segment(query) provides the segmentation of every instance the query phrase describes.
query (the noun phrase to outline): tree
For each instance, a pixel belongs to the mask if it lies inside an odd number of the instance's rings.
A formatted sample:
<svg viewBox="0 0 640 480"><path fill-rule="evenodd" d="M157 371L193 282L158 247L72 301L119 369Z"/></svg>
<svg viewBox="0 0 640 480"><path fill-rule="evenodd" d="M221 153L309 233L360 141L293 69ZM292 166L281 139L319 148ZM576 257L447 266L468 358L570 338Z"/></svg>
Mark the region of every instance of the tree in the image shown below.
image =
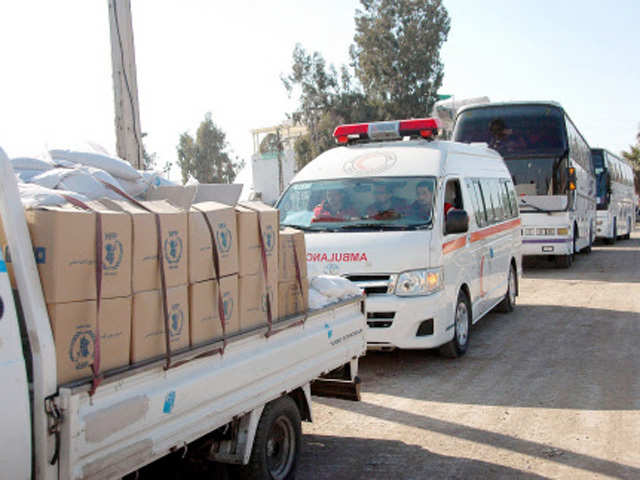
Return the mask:
<svg viewBox="0 0 640 480"><path fill-rule="evenodd" d="M350 54L355 66L355 73L369 99L381 105L387 119L426 116L437 99L437 92L442 82L443 68L439 53L441 46L447 38L450 27L449 15L441 0L361 0L362 10L358 9L355 16L356 32Z"/></svg>
<svg viewBox="0 0 640 480"><path fill-rule="evenodd" d="M183 183L187 181L190 175L201 183L230 183L235 176L236 169L241 165L237 158L235 163L231 160L230 155L225 151L228 147L226 140L226 134L213 122L210 111L197 129L195 140L188 132L181 134L177 148L178 158L178 164L181 168Z"/></svg>
<svg viewBox="0 0 640 480"><path fill-rule="evenodd" d="M640 193L640 130L636 137L636 145L631 145L628 152L623 151L622 154L631 164L633 168L634 172L635 189L637 193Z"/></svg>
<svg viewBox="0 0 640 480"><path fill-rule="evenodd" d="M309 129L309 134L298 139L295 145L297 164L301 167L316 156L335 145L332 133L337 124L427 116L437 98L437 91L443 79L443 66L438 52L448 36L450 20L441 0L361 0L362 8L355 11L356 31L350 53L353 62L351 67L341 66L340 75L333 65L328 66L320 53L308 54L300 44L294 48L292 73L282 79L290 96L298 91L298 109L289 116Z"/></svg>

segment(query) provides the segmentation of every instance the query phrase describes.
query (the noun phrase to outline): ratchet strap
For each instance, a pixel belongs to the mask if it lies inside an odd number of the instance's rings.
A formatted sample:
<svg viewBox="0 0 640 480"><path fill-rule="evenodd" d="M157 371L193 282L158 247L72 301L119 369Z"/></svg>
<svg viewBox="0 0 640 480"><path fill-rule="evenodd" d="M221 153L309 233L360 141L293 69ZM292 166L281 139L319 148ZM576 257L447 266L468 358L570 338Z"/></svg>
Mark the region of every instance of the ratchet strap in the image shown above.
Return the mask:
<svg viewBox="0 0 640 480"><path fill-rule="evenodd" d="M223 336L223 346L220 353L223 354L226 347L227 338L226 335L226 326L227 322L224 309L224 305L222 296L220 278L220 263L218 254L217 243L212 225L211 224L210 220L205 212L196 206L193 206L194 209L202 213L209 231L212 247L212 257L218 296L217 294L218 313L222 328Z"/></svg>
<svg viewBox="0 0 640 480"><path fill-rule="evenodd" d="M92 377L92 385L88 395L93 396L103 379L103 377L100 372L101 355L100 342L101 338L100 331L100 319L102 291L103 263L102 254L103 256L103 233L102 214L85 203L69 195L63 195L63 198L73 205L84 210L89 211L95 214L95 234L96 242L95 255L96 309L96 321L94 345L93 356L93 361L91 365Z"/></svg>
<svg viewBox="0 0 640 480"><path fill-rule="evenodd" d="M165 371L173 367L171 360L172 355L170 343L170 325L168 305L165 268L162 249L162 232L160 216L158 213L154 212L137 200L117 187L107 182L100 180L109 189L113 191L129 201L138 207L154 215L155 219L157 238L157 253L160 270L162 301L165 338Z"/></svg>

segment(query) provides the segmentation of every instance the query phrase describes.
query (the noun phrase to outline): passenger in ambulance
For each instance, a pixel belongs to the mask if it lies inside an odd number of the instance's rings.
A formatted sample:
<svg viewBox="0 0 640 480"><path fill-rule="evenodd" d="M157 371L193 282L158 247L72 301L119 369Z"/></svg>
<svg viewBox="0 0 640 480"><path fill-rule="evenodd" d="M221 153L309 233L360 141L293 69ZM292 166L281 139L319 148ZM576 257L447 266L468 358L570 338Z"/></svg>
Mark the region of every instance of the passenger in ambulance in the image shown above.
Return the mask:
<svg viewBox="0 0 640 480"><path fill-rule="evenodd" d="M432 182L424 181L418 183L416 186L416 200L410 205L409 212L410 215L422 219L431 220L433 204L433 187Z"/></svg>
<svg viewBox="0 0 640 480"><path fill-rule="evenodd" d="M393 196L391 186L385 183L375 183L373 187L374 202L367 208L367 217L379 220L385 220L398 218L407 213L408 207L406 200L399 197Z"/></svg>
<svg viewBox="0 0 640 480"><path fill-rule="evenodd" d="M325 200L315 207L313 211L314 214L312 222L332 222L348 220L357 217L355 210L346 206L345 197L345 192L341 189L330 189L326 191L326 196Z"/></svg>
<svg viewBox="0 0 640 480"><path fill-rule="evenodd" d="M458 204L457 183L454 181L448 181L445 188L444 214L445 219L448 212L453 209L458 208L459 202Z"/></svg>

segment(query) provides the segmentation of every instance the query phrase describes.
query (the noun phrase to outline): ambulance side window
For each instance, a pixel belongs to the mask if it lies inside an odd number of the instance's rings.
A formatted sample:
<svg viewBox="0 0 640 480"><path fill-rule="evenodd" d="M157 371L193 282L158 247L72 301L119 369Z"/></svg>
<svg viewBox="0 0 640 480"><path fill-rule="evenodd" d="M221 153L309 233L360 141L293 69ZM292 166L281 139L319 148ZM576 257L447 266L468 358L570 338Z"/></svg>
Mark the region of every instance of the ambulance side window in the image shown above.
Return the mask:
<svg viewBox="0 0 640 480"><path fill-rule="evenodd" d="M480 189L485 202L487 218L487 224L495 223L496 219L495 212L495 204L489 179L481 179L479 183L480 183Z"/></svg>
<svg viewBox="0 0 640 480"><path fill-rule="evenodd" d="M484 227L487 223L487 219L485 206L481 191L480 184L479 180L471 180L467 180L467 184L470 194L473 206L473 213L478 227Z"/></svg>

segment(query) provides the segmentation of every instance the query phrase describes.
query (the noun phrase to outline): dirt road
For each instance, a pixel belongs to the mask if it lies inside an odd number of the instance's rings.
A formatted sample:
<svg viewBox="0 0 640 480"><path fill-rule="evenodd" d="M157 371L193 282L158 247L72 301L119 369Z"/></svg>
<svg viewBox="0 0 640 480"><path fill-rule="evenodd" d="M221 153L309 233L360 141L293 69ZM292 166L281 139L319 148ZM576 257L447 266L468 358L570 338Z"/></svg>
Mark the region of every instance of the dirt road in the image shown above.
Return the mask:
<svg viewBox="0 0 640 480"><path fill-rule="evenodd" d="M510 315L491 313L472 328L470 350L464 358L451 362L431 352L403 351L367 355L361 362L362 403L314 397L314 424L304 424L304 451L298 470L298 479L338 479L611 478L640 479L640 234L637 230L630 239L611 246L596 246L591 255L579 255L570 270L559 270L541 261L525 269L516 311Z"/></svg>

